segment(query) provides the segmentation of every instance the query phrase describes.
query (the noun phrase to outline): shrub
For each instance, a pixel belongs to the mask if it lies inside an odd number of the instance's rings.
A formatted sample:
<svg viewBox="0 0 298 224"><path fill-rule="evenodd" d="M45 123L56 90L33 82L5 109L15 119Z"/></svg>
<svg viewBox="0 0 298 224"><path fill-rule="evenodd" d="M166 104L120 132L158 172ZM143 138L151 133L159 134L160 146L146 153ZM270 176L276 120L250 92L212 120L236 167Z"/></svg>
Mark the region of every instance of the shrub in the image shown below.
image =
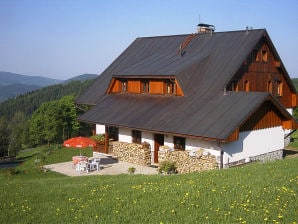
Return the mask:
<svg viewBox="0 0 298 224"><path fill-rule="evenodd" d="M97 134L95 135L90 137L91 139L96 141L97 142L104 142L105 138L106 137L102 134Z"/></svg>
<svg viewBox="0 0 298 224"><path fill-rule="evenodd" d="M134 174L134 173L136 170L136 168L134 167L130 167L129 166L128 171L130 174Z"/></svg>
<svg viewBox="0 0 298 224"><path fill-rule="evenodd" d="M165 161L164 161L160 163L159 170L158 170L160 174L163 173L168 174L172 174L177 173L177 167L175 162Z"/></svg>

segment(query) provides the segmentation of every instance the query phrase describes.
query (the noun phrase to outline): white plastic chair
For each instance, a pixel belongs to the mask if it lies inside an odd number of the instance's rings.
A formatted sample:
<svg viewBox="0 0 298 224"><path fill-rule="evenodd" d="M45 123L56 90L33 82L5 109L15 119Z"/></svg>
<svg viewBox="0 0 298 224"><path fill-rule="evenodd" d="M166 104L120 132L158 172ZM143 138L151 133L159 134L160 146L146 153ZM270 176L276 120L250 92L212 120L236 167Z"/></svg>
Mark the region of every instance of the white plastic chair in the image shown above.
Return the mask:
<svg viewBox="0 0 298 224"><path fill-rule="evenodd" d="M90 164L90 170L95 170L99 171L100 169L100 158L97 158L93 160L92 161Z"/></svg>
<svg viewBox="0 0 298 224"><path fill-rule="evenodd" d="M78 164L78 168L76 169L80 172L84 172L88 173L89 171L88 164L89 163L85 161L80 161Z"/></svg>

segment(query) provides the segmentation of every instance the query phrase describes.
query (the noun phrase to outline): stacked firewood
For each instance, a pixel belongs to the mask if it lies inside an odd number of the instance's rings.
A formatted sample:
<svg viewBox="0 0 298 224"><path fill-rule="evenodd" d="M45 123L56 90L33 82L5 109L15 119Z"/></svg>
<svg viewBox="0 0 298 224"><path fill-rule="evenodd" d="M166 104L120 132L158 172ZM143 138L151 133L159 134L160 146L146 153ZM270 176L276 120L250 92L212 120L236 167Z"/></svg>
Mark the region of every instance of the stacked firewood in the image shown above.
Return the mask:
<svg viewBox="0 0 298 224"><path fill-rule="evenodd" d="M218 164L216 160L216 157L202 150L199 150L194 152L184 151L171 151L163 152L159 151L159 163L163 161L175 162L176 164L178 173L186 173L197 172L207 170L217 169L218 168Z"/></svg>
<svg viewBox="0 0 298 224"><path fill-rule="evenodd" d="M141 165L145 165L146 166L151 164L151 154L150 145L148 144L137 144L133 143L117 142L113 142L111 143L110 144L110 153L121 161L128 162Z"/></svg>

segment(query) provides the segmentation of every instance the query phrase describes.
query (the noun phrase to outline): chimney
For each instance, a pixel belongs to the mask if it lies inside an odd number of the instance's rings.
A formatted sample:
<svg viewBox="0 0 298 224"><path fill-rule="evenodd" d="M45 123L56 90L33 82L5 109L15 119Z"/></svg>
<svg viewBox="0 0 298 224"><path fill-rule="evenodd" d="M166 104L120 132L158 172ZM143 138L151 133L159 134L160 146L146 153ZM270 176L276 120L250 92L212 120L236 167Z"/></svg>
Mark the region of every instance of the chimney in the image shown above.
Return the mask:
<svg viewBox="0 0 298 224"><path fill-rule="evenodd" d="M198 29L198 33L208 33L212 34L215 30L215 26L213 25L201 23L200 23L197 25Z"/></svg>

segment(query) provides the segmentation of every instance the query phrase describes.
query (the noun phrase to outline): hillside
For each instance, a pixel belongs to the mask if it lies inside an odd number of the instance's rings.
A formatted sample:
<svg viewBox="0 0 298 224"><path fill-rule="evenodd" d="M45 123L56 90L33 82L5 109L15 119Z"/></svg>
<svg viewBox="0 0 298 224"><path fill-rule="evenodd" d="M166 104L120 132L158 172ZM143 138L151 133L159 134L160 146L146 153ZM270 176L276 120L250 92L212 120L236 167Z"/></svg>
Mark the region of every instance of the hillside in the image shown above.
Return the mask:
<svg viewBox="0 0 298 224"><path fill-rule="evenodd" d="M24 93L39 89L41 87L37 85L14 84L10 84L12 85L6 85L6 86L1 85L0 88L0 102L2 102L10 98L14 98L15 96L20 95Z"/></svg>
<svg viewBox="0 0 298 224"><path fill-rule="evenodd" d="M38 76L31 76L23 75L7 72L1 72L0 70L0 103L8 99L10 99L14 98L19 95L27 93L44 87L57 84L65 84L74 81L79 81L84 82L82 81L93 79L97 77L97 75L93 74L83 74L72 78L67 80L61 80Z"/></svg>
<svg viewBox="0 0 298 224"><path fill-rule="evenodd" d="M95 74L83 74L78 76L77 76L64 81L64 83L68 83L72 81L83 81L93 79L94 79L98 76Z"/></svg>
<svg viewBox="0 0 298 224"><path fill-rule="evenodd" d="M57 84L62 82L63 80L52 79L50 78L38 76L30 76L7 72L0 71L0 102L2 102L8 99L13 98L21 94L22 94L47 86Z"/></svg>
<svg viewBox="0 0 298 224"><path fill-rule="evenodd" d="M31 115L42 103L54 100L61 99L63 96L70 95L78 96L83 91L91 84L92 80L87 80L83 82L79 81L74 81L64 84L59 84L53 85L36 90L26 94L20 95L12 99L7 100L1 103L0 104L0 115L6 117L9 121L13 115L18 111L22 111L26 117L32 116Z"/></svg>

